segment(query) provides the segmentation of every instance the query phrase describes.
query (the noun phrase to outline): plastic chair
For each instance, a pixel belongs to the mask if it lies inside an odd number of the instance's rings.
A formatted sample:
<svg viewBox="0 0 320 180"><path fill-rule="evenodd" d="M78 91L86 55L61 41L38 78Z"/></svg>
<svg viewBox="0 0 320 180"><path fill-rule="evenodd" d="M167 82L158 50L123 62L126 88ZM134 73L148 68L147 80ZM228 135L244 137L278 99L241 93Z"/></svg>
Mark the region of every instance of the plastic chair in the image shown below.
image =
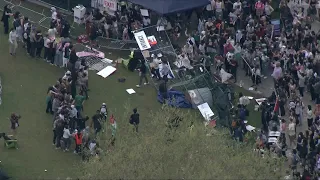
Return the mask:
<svg viewBox="0 0 320 180"><path fill-rule="evenodd" d="M4 146L8 149L12 149L13 148L18 149L18 146L17 139L11 139L9 140L4 140ZM11 138L12 137L14 136L12 135L7 135L7 137Z"/></svg>

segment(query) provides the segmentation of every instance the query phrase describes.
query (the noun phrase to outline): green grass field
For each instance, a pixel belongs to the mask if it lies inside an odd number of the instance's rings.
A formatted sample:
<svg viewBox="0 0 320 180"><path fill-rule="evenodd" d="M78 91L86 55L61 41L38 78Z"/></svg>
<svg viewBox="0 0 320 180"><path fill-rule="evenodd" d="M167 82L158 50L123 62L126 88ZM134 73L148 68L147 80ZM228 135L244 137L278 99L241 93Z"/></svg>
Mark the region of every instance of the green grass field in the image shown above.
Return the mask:
<svg viewBox="0 0 320 180"><path fill-rule="evenodd" d="M5 170L11 175L17 178L46 178L74 176L78 173L74 167L79 158L71 153L64 153L53 148L51 144L52 132L52 120L51 116L45 113L45 97L48 86L54 84L57 79L63 75L64 71L56 67L49 65L42 60L29 58L23 49L20 47L16 57L11 57L8 52L7 43L7 36L0 35L1 44L0 53L2 54L0 62L0 74L2 79L3 91L2 93L3 103L0 107L0 132L10 132L10 121L7 119L12 112L20 113L22 117L18 131L19 144L20 150L10 150L0 147L0 159ZM90 98L85 104L85 114L92 116L100 106L102 102L106 102L110 109L111 113L115 113L118 120L120 134L126 132L121 132L121 125L128 122L128 117L122 117L124 104L129 104L133 107L137 107L142 117L141 129L141 133L149 133L144 128L149 120L143 118L146 113L155 108L161 107L156 100L156 95L154 87L150 85L136 90L138 94L132 95L128 95L125 89L134 87L138 81L138 75L120 68L115 74L105 79L98 76L93 72L90 72L89 78L90 88ZM124 76L127 80L125 83L119 83L117 79ZM49 171L47 173L43 172L45 168Z"/></svg>

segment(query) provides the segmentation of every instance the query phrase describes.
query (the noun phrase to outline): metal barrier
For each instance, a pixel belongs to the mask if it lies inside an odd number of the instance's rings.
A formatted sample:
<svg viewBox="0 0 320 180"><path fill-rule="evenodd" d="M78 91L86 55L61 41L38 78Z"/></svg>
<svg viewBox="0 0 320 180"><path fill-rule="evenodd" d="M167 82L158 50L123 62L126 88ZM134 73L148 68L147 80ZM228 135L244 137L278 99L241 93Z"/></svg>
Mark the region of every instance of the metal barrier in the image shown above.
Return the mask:
<svg viewBox="0 0 320 180"><path fill-rule="evenodd" d="M13 11L18 11L23 15L27 17L29 17L30 22L36 24L42 28L47 29L49 29L51 21L51 17L49 17L49 11L50 10L46 11L47 8L43 8L41 12L38 12L30 8L24 6L23 7L24 3L20 1L19 4L15 4L12 0L0 0L0 7L2 7L8 4L13 7ZM110 38L100 37L98 39L98 43L100 47L105 49L120 50L130 51L130 49L138 47L136 42L132 40L127 41L125 40L114 39ZM86 32L80 30L80 26L79 24L79 28L74 26L73 18L67 16L70 16L70 10L69 13L63 14L64 16L69 22L72 21L72 23L70 23L71 31L70 35L72 39L77 39L78 37L79 36L84 34ZM47 3L46 2L46 6L53 7L56 7ZM63 11L64 12L68 12L68 11L64 9L58 8L58 9ZM4 9L0 9L2 12L3 10Z"/></svg>
<svg viewBox="0 0 320 180"><path fill-rule="evenodd" d="M8 1L7 0L3 0L3 1L11 6L11 7L17 11L21 12L22 9L22 12L22 14L28 14L28 12L30 12L36 15L36 17L39 17L40 19L38 21L30 19L31 22L34 23L40 24L46 17L46 15L44 13L44 8L41 13L38 12L31 9L27 8L23 6L22 7L22 3L20 0L19 4L14 4L12 0ZM23 12L23 11L25 11L27 12Z"/></svg>

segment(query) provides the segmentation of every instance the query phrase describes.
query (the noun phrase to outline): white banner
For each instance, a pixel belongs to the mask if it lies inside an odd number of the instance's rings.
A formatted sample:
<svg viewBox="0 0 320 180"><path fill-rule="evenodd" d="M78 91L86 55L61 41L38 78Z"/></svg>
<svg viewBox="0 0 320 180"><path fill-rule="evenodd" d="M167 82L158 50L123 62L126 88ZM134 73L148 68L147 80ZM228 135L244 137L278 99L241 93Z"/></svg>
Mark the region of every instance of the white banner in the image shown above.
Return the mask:
<svg viewBox="0 0 320 180"><path fill-rule="evenodd" d="M141 32L134 33L135 38L141 51L146 50L151 48L150 44L149 44L148 40L144 31L139 31Z"/></svg>
<svg viewBox="0 0 320 180"><path fill-rule="evenodd" d="M105 11L110 15L114 16L115 14L116 9L117 11L117 5L118 1L116 0L91 0L91 7L96 8L101 10L99 11Z"/></svg>

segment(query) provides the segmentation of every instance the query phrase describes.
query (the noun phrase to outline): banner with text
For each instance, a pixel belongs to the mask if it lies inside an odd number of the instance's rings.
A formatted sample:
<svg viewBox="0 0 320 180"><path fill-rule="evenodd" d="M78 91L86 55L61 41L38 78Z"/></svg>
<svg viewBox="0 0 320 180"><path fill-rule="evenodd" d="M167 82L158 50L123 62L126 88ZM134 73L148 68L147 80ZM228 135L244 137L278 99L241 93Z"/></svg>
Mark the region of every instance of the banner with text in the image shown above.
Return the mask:
<svg viewBox="0 0 320 180"><path fill-rule="evenodd" d="M141 51L146 50L151 48L150 44L149 43L148 39L144 31L139 31L141 32L134 33L135 38L138 45Z"/></svg>

